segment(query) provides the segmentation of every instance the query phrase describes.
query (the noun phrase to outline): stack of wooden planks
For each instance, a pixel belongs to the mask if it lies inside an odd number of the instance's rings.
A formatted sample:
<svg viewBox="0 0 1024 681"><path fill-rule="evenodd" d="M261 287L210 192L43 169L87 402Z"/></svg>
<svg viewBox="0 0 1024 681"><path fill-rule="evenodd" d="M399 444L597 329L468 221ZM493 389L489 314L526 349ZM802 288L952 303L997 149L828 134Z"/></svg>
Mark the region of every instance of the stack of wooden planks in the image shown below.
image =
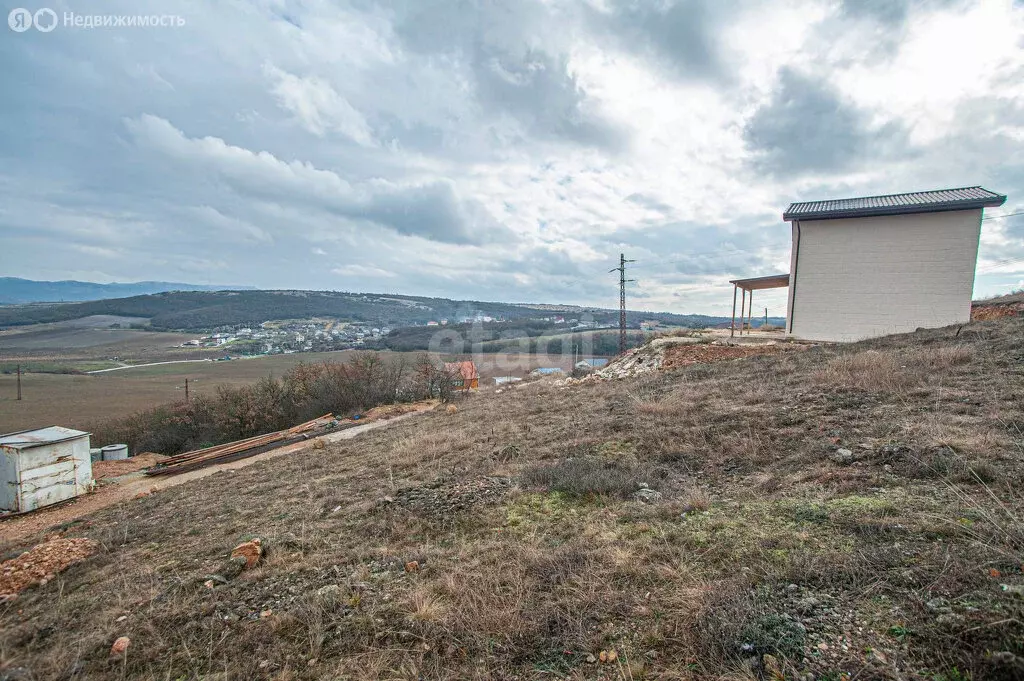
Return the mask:
<svg viewBox="0 0 1024 681"><path fill-rule="evenodd" d="M144 471L149 476L180 474L214 464L225 463L245 458L309 438L311 432L326 429L336 423L333 415L328 414L288 429L201 449L190 451L171 457L160 464Z"/></svg>

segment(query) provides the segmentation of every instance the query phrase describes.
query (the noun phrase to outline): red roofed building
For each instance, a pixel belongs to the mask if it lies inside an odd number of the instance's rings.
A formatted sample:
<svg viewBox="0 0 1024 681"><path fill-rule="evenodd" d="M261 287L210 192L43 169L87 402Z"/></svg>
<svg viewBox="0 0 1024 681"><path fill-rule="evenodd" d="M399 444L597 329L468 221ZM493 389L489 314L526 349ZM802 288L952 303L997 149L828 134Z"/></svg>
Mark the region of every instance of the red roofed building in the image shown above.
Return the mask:
<svg viewBox="0 0 1024 681"><path fill-rule="evenodd" d="M445 363L445 371L453 376L452 383L452 387L456 390L464 390L477 389L479 386L479 374L473 361L463 361L461 362Z"/></svg>

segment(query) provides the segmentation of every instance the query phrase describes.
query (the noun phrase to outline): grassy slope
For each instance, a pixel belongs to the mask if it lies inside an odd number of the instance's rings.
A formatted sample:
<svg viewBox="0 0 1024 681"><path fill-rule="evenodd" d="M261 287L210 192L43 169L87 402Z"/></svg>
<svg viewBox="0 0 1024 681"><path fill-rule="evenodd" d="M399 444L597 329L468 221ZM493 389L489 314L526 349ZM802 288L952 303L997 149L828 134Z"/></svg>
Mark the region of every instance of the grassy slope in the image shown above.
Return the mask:
<svg viewBox="0 0 1024 681"><path fill-rule="evenodd" d="M864 343L741 360L619 382L559 389L547 381L464 401L455 415L439 411L305 455L282 458L125 503L67 531L101 540L103 552L0 610L0 665L26 667L36 679L81 678L551 678L755 678L779 665L789 677L918 679L1021 678L1024 602L1012 593L1024 583L1021 482L1024 450L1024 321L1009 319ZM212 591L200 585L236 543L252 536L265 537L271 549L265 564ZM615 493L641 480L661 489L663 500L645 505ZM107 662L109 644L122 633L133 639L126 663ZM585 657L605 649L619 652L616 664L588 664ZM856 453L854 463L833 461L838 446ZM570 491L588 486L608 493L578 496ZM547 469L570 456L578 460L563 469Z"/></svg>

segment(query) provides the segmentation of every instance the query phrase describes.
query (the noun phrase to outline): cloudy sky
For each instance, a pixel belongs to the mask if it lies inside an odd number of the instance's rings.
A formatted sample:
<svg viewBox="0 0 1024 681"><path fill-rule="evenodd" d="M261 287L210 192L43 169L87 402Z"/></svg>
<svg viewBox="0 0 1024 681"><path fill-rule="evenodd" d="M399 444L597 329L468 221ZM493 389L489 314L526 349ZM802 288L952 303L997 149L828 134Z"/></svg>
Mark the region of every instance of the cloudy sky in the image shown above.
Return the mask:
<svg viewBox="0 0 1024 681"><path fill-rule="evenodd" d="M1010 197L992 216L1024 211L1024 4L1019 0L649 0L289 0L219 1L49 2L61 20L52 32L0 32L0 275L109 282L146 280L422 294L488 300L617 305L613 268L621 251L634 260L631 308L728 314L732 278L788 271L790 234L780 215L789 202L980 184ZM1024 286L1024 215L984 222L976 296ZM88 28L63 24L65 13L180 16L185 25ZM782 292L760 296L774 314L784 315Z"/></svg>

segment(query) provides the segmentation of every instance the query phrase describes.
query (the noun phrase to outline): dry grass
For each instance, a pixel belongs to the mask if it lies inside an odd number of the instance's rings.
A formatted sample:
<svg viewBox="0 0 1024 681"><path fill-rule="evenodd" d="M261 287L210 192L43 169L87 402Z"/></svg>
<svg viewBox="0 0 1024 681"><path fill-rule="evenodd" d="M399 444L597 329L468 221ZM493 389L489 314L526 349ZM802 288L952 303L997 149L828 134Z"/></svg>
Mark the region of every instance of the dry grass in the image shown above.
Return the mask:
<svg viewBox="0 0 1024 681"><path fill-rule="evenodd" d="M413 622L420 624L433 623L439 622L445 617L447 610L447 606L445 602L428 591L416 591L411 598L409 619Z"/></svg>
<svg viewBox="0 0 1024 681"><path fill-rule="evenodd" d="M896 348L883 350L873 349L843 353L827 362L823 368L815 373L814 378L820 384L835 387L846 387L866 391L902 394L911 389L926 385L935 380L941 380L950 369L969 363L972 357L971 348L960 345L929 348Z"/></svg>
<svg viewBox="0 0 1024 681"><path fill-rule="evenodd" d="M687 512L704 512L710 509L712 501L711 495L704 489L694 486L684 491L682 497L683 504Z"/></svg>
<svg viewBox="0 0 1024 681"><path fill-rule="evenodd" d="M0 610L0 674L22 667L35 679L101 678L448 679L465 678L740 679L786 677L900 679L1020 679L1024 634L1022 482L1024 446L1020 361L1024 354L1024 322L1005 320L856 344L693 367L634 380L558 389L546 380L461 401L454 415L438 410L296 458L284 457L165 491L106 510L63 532L98 540L101 552ZM201 586L234 546L256 535L270 548L265 564L211 590ZM649 505L629 498L639 481L658 487L663 499ZM106 652L120 634L133 638L127 660L110 662ZM588 663L588 656L614 650L615 663ZM462 496L434 492L468 489Z"/></svg>

